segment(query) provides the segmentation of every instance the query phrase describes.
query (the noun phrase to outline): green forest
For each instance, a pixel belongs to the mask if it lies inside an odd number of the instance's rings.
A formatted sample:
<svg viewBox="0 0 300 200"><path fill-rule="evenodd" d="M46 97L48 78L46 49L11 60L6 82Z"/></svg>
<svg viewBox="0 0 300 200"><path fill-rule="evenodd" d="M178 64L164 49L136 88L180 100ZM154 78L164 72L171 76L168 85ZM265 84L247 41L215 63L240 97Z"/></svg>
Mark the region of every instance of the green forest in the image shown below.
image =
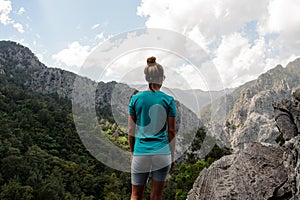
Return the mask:
<svg viewBox="0 0 300 200"><path fill-rule="evenodd" d="M47 95L26 90L18 84L1 78L0 92L0 199L28 200L33 199L47 200L66 199L80 199L84 200L99 199L110 200L129 199L131 191L130 174L114 170L105 166L91 155L82 144L76 131L73 119L71 100L60 98L57 94ZM200 171L222 156L230 153L229 149L221 149L216 145L204 161L195 159L192 155L187 155L188 159L186 163L177 163L170 173L164 191L163 199L185 199ZM111 140L124 149L129 149L125 130L117 126L112 120L99 115L99 122L104 132ZM192 144L192 148L199 148L205 136L204 130L200 128L197 132L197 140ZM150 182L145 195L149 196ZM114 132L118 132L118 137L114 137Z"/></svg>

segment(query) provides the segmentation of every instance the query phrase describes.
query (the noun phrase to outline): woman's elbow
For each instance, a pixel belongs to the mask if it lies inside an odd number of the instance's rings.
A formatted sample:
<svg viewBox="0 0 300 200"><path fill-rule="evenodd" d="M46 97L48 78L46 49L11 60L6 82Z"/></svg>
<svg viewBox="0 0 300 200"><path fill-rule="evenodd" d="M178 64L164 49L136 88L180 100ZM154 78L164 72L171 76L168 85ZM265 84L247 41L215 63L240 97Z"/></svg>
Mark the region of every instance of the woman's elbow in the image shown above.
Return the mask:
<svg viewBox="0 0 300 200"><path fill-rule="evenodd" d="M168 135L171 137L175 137L176 135L176 130L174 129L168 129Z"/></svg>

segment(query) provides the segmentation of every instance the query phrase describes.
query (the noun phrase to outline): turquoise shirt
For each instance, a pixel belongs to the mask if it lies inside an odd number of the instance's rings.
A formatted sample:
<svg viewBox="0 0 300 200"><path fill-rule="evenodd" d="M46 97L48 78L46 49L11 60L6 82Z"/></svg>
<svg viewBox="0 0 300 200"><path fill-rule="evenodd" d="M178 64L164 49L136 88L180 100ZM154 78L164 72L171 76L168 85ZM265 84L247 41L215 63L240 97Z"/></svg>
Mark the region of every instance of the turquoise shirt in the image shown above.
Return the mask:
<svg viewBox="0 0 300 200"><path fill-rule="evenodd" d="M133 155L144 155L167 154L171 154L167 133L167 116L175 116L177 115L175 102L173 97L168 95L161 91L144 91L132 96L128 108L128 115L135 115L137 120L137 131Z"/></svg>

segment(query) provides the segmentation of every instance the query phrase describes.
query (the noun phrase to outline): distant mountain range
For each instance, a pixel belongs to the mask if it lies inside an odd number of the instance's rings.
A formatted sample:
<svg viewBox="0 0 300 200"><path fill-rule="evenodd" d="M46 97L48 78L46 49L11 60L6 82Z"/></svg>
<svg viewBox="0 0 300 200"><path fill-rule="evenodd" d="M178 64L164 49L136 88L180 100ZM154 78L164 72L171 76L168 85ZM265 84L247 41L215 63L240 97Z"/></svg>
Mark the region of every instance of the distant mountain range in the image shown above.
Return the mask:
<svg viewBox="0 0 300 200"><path fill-rule="evenodd" d="M59 97L69 99L83 107L88 106L89 102L94 107L98 115L102 116L113 122L115 122L119 125L127 126L127 109L129 100L136 90L123 83L118 83L114 81L108 82L95 82L85 77L79 76L71 72L57 68L49 68L39 61L37 57L31 52L29 48L23 46L15 42L7 41L0 41L0 75L1 83L8 81L13 82L26 89L36 92L46 94L57 94ZM203 125L195 113L178 101L176 101L178 112L177 123L178 137L177 148L178 157L184 152L192 141L193 135L197 129ZM85 98L90 92L94 93L94 100ZM192 135L187 135L186 132L191 132Z"/></svg>
<svg viewBox="0 0 300 200"><path fill-rule="evenodd" d="M209 104L210 104L215 100L227 94L229 94L235 89L231 88L228 88L223 90L217 91L204 91L200 89L193 89L185 90L177 88L167 88L163 86L161 90L170 95L175 96L173 97L182 103L188 108L196 114L199 115L200 112L202 108ZM129 86L138 90L143 90L147 88L147 87L146 83L145 85L131 85Z"/></svg>
<svg viewBox="0 0 300 200"><path fill-rule="evenodd" d="M258 79L249 82L235 89L230 89L222 91L212 91L190 90L185 91L176 89L163 88L163 91L172 95L177 99L177 105L179 112L178 123L179 141L185 137L184 132L189 131L204 125L209 133L217 138L219 144L230 147L236 150L243 149L246 144L254 141L267 142L273 143L279 133L274 125L273 112L272 103L282 98L290 96L292 90L300 86L300 59L296 59L284 68L279 65L258 77ZM78 79L87 84L95 86L95 105L96 109L105 109L108 111L101 114L108 118L113 116L118 122L126 125L127 105L130 97L139 86L134 86L130 87L125 84L112 81L107 83L102 82L96 83L89 79L61 69L55 68L49 68L39 61L35 55L28 48L14 42L8 41L0 41L0 67L1 81L12 81L24 87L33 91L46 94L57 93L60 97L72 99L74 83ZM75 99L80 102L81 98ZM81 95L84 96L84 90ZM184 106L181 102L185 102ZM179 151L182 150L180 146Z"/></svg>

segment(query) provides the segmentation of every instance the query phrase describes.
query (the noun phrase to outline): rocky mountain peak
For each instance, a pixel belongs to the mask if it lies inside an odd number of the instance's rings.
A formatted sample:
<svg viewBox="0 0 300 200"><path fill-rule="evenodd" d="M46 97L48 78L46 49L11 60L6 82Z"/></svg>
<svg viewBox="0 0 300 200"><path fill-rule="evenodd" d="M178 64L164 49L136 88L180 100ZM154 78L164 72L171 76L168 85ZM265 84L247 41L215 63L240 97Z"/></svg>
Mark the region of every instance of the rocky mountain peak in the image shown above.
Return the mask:
<svg viewBox="0 0 300 200"><path fill-rule="evenodd" d="M276 124L284 139L288 140L283 145L254 142L247 145L239 152L222 158L214 163L207 169L202 170L187 198L189 200L205 200L226 199L230 200L235 199L278 199L283 200L287 199L296 200L300 199L300 118L300 101L295 98L284 98L274 104L275 116Z"/></svg>
<svg viewBox="0 0 300 200"><path fill-rule="evenodd" d="M206 124L209 130L218 130L218 132L214 134L220 142L230 147L236 151L243 149L247 144L255 141L260 142L274 143L275 139L279 134L279 133L275 126L273 108L272 104L282 98L290 98L292 90L300 86L300 58L288 64L285 68L280 65L278 65L274 68L259 76L258 79L251 81L235 89L232 93L222 97L224 100L218 100L212 104L215 108L217 103L220 107L226 107L227 114L224 121L215 120L214 123ZM205 123L209 120L203 119Z"/></svg>
<svg viewBox="0 0 300 200"><path fill-rule="evenodd" d="M40 62L38 58L35 55L29 48L22 45L18 43L10 41L0 41L0 68L6 70L11 70L22 69L26 70L33 71L44 69L46 68L46 66Z"/></svg>
<svg viewBox="0 0 300 200"><path fill-rule="evenodd" d="M7 41L0 41L0 82L12 82L18 85L22 85L23 86L30 81L33 75L34 74L46 69L46 66L38 60L38 58L34 55L30 49L15 42Z"/></svg>

